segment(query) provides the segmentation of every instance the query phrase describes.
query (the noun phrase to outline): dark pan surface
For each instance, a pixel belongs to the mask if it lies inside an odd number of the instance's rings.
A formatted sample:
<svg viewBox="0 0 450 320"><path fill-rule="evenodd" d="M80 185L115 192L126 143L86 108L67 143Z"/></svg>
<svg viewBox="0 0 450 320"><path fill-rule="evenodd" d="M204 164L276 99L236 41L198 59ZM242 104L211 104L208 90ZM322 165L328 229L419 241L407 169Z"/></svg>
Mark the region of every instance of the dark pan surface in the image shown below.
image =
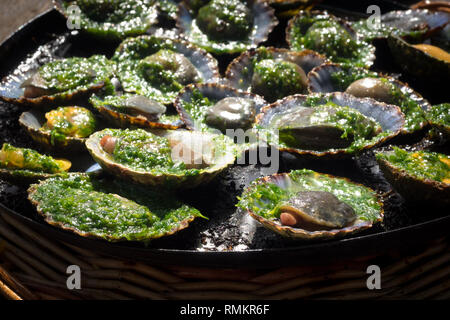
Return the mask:
<svg viewBox="0 0 450 320"><path fill-rule="evenodd" d="M427 207L408 207L398 194L391 192L391 187L380 174L372 152L368 152L355 159L328 162L320 161L299 161L282 154L280 173L301 167L345 177L373 188L383 195L385 206L385 221L369 231L347 239L313 243L287 240L261 227L246 214L235 207L237 198L251 181L264 175L259 166L235 166L225 172L209 185L181 194L183 199L200 210L209 220L198 220L189 228L173 236L155 241L146 247L140 243L114 244L103 241L86 239L50 226L42 222L26 199L26 190L0 181L0 214L7 214L25 223L40 233L86 248L115 256L150 261L155 264L176 264L218 267L267 267L294 264L311 264L369 255L377 255L394 250L407 250L422 245L442 235L448 234L450 220L444 209ZM80 56L89 56L93 54L104 54L111 56L117 44L99 43L77 33L67 33L64 20L56 11L52 10L34 20L19 30L9 39L0 46L0 79L15 72L40 65L57 57ZM0 143L8 142L18 146L39 149L20 127L17 120L24 109L7 103L0 102ZM419 135L412 141L399 141L399 143L413 143L415 148L430 147L432 143ZM437 96L424 96L434 103L440 102L441 98ZM432 146L434 150L443 152L447 146ZM267 44L277 44L278 39Z"/></svg>

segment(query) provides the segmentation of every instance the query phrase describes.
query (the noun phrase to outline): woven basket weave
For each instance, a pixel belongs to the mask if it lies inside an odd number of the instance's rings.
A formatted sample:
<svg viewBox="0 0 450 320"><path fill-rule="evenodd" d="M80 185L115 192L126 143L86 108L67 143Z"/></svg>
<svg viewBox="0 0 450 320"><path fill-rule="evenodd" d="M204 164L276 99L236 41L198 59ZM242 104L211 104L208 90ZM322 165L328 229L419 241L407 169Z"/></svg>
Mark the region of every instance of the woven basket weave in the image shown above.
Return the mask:
<svg viewBox="0 0 450 320"><path fill-rule="evenodd" d="M239 269L218 269L172 266L168 266L163 269L136 261L125 261L100 255L63 243L54 241L36 233L7 215L0 215L0 291L7 299L97 299L101 300L114 299L170 299L239 300L292 299L450 299L450 251L449 238L441 239L430 245L427 249L409 257L390 255L374 258L362 258L357 261L349 261L333 266L326 265L310 267L290 267L263 270ZM82 290L69 290L66 285L67 277L66 270L69 265L78 265L82 271ZM370 275L365 272L370 264L378 264L381 269L381 290L368 290L366 282Z"/></svg>

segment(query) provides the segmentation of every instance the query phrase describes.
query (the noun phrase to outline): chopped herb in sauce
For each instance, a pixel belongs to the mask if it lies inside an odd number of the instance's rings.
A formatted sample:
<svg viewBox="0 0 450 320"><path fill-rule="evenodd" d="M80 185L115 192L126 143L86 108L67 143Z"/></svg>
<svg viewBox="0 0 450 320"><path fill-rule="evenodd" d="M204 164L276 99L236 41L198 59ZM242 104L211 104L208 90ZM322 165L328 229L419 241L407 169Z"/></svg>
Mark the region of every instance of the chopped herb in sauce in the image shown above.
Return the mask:
<svg viewBox="0 0 450 320"><path fill-rule="evenodd" d="M5 142L0 152L0 167L12 170L26 170L34 172L47 173L53 174L54 173L58 173L66 171L70 168L71 164L68 160L57 160L51 157L52 156L43 155L32 149L15 147Z"/></svg>
<svg viewBox="0 0 450 320"><path fill-rule="evenodd" d="M65 141L67 137L85 138L94 132L96 125L96 121L94 115L88 109L80 107L60 107L45 114L47 121L40 130L46 132L50 132L51 138L51 143L54 144L58 141Z"/></svg>
<svg viewBox="0 0 450 320"><path fill-rule="evenodd" d="M48 222L56 223L80 233L106 239L112 241L124 240L135 241L146 241L166 235L185 227L184 223L192 220L196 217L203 217L199 211L182 203L169 194L163 195L149 189L112 180L105 180L92 178L82 174L51 178L40 184L31 187L29 193L29 199L37 204L37 208L46 218ZM56 193L59 197L53 197Z"/></svg>
<svg viewBox="0 0 450 320"><path fill-rule="evenodd" d="M386 78L383 78L375 73L362 68L357 68L350 66L341 65L341 70L331 74L331 80L337 91L344 91L354 82L363 78L378 78L391 87L390 93L391 99L390 104L397 105L405 115L405 129L413 131L418 130L422 127L422 125L426 120L425 113L415 97L411 92L403 90Z"/></svg>
<svg viewBox="0 0 450 320"><path fill-rule="evenodd" d="M393 152L383 153L378 153L376 157L387 161L396 168L416 177L423 179L429 179L450 184L450 157L446 155L438 153L425 151L408 152L408 151L395 147L393 147Z"/></svg>
<svg viewBox="0 0 450 320"><path fill-rule="evenodd" d="M157 22L157 10L156 1L152 0L104 0L100 1L90 0L78 0L74 1L63 1L63 7L67 15L73 15L73 6L77 6L80 10L79 20L81 29L95 36L106 39L115 40L131 36L143 34L148 30L150 26Z"/></svg>
<svg viewBox="0 0 450 320"><path fill-rule="evenodd" d="M347 63L363 67L368 67L372 64L374 47L371 44L358 40L345 25L335 18L326 14L314 16L307 14L299 15L292 21L292 26L288 35L290 42L291 49L298 51L307 49L314 50L325 55L334 62Z"/></svg>
<svg viewBox="0 0 450 320"><path fill-rule="evenodd" d="M352 183L344 179L331 177L326 175L320 174L310 170L302 169L304 170L295 170L288 174L289 183L285 184L289 187L283 187L271 182L265 182L261 180L256 180L242 195L237 206L245 210L249 210L262 217L271 220L279 219L280 212L278 209L279 204L286 201L300 191L324 191L332 193L341 201L346 203L352 207L359 219L366 221L373 221L379 219L381 212L381 207L379 203L375 192L366 187Z"/></svg>
<svg viewBox="0 0 450 320"><path fill-rule="evenodd" d="M106 57L100 55L96 55L89 58L75 57L58 60L45 64L39 69L39 73L42 78L43 79L48 90L54 94L58 93L75 91L89 87L94 84L108 81L112 73L113 65Z"/></svg>

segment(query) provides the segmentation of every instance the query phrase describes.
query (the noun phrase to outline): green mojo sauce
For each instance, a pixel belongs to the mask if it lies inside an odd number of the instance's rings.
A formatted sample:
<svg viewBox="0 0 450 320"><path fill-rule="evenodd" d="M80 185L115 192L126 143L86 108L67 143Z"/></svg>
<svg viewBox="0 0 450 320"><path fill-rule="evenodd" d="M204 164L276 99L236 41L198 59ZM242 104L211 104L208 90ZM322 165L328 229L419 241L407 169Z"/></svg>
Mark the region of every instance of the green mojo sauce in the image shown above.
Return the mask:
<svg viewBox="0 0 450 320"><path fill-rule="evenodd" d="M158 194L153 191L132 185L128 185L115 181L92 178L82 174L51 178L40 184L32 186L36 191L28 193L30 200L37 202L39 211L46 216L48 221L56 222L66 228L112 241L122 240L137 241L146 241L166 235L183 226L183 221L190 221L197 217L203 217L198 210L181 203L172 196ZM56 193L59 197L53 197Z"/></svg>
<svg viewBox="0 0 450 320"><path fill-rule="evenodd" d="M255 63L252 84L252 92L264 96L269 102L273 102L281 98L294 94L304 92L305 88L305 82L299 69L301 68L292 62L270 59L265 59Z"/></svg>
<svg viewBox="0 0 450 320"><path fill-rule="evenodd" d="M122 95L92 95L89 101L97 110L101 107L106 107L111 109L117 112L135 117L136 117L135 111L130 111L130 107L124 106L129 98L136 95L130 94L124 94ZM182 120L178 114L166 114L159 115L159 117L155 122L172 125L177 123Z"/></svg>
<svg viewBox="0 0 450 320"><path fill-rule="evenodd" d="M211 0L209 3L199 9L197 17L197 24L202 31L205 32L207 36L213 40L242 40L247 38L253 27L253 15L250 9L246 5L245 3L238 0Z"/></svg>
<svg viewBox="0 0 450 320"><path fill-rule="evenodd" d="M443 126L449 127L450 125L450 103L442 103L444 104L435 105L432 107L428 113L428 118L432 124L437 124Z"/></svg>
<svg viewBox="0 0 450 320"><path fill-rule="evenodd" d="M106 57L99 55L94 55L89 58L75 57L58 60L48 63L41 67L39 70L40 75L44 81L47 88L54 94L66 92L70 92L88 88L93 85L108 81L112 73L113 65Z"/></svg>
<svg viewBox="0 0 450 320"><path fill-rule="evenodd" d="M269 220L278 220L281 213L278 208L280 204L286 201L300 191L323 191L332 193L341 201L351 206L360 220L367 221L374 221L379 219L381 215L381 206L377 199L376 193L370 189L366 187L352 183L344 179L331 177L326 175L320 174L310 170L304 169L292 171L288 174L290 182L288 187L285 188L271 182L265 182L260 179L254 181L251 185L242 195L239 199L238 207L245 210L249 210L262 217Z"/></svg>
<svg viewBox="0 0 450 320"><path fill-rule="evenodd" d="M319 96L311 96L306 101L305 106L317 109L311 117L311 124L324 124L337 127L343 131L341 138L353 137L353 142L345 149L349 154L360 150L366 146L376 142L391 133L389 131L381 132L381 127L377 122L361 113L357 110L352 108L338 105L330 101L325 101ZM289 149L290 145L286 143L290 141L289 137L280 137L279 142L280 146ZM325 112L325 111L330 108L336 109L336 113ZM270 139L275 139L276 135L272 135Z"/></svg>
<svg viewBox="0 0 450 320"><path fill-rule="evenodd" d="M293 22L289 35L292 50L300 51L307 49L314 50L325 55L334 62L347 63L363 67L369 67L372 63L374 47L366 42L354 39L353 35L335 18L327 15L307 16L298 16Z"/></svg>
<svg viewBox="0 0 450 320"><path fill-rule="evenodd" d="M172 40L159 38L150 36L143 36L135 38L129 38L122 43L114 55L113 60L118 62L118 75L125 92L134 93L145 96L163 104L172 103L179 92L187 83L181 83L182 75L178 75L177 70L183 71L184 67L180 65L176 58L175 54L182 54L191 64L192 62L175 44ZM196 77L191 83L200 83L205 80L200 77ZM170 58L174 58L173 63L170 63Z"/></svg>
<svg viewBox="0 0 450 320"><path fill-rule="evenodd" d="M0 152L0 167L10 169L24 170L28 170L33 172L48 173L52 174L55 173L59 173L65 171L60 162L51 157L52 156L43 155L32 149L15 147L5 142Z"/></svg>
<svg viewBox="0 0 450 320"><path fill-rule="evenodd" d="M318 123L323 122L334 125L342 130L343 132L342 138L346 138L353 135L355 140L368 138L373 136L376 132L382 130L379 124L373 120L367 117L355 109L348 107L340 106L332 102L327 102L325 105L316 107L318 117ZM325 109L328 107L332 107L337 111L333 114L327 114L324 120L320 115L320 109Z"/></svg>
<svg viewBox="0 0 450 320"><path fill-rule="evenodd" d="M354 82L361 79L370 77L371 78L376 78L378 77L377 73L367 70L368 69L354 67L350 65L340 65L340 70L336 72L331 73L331 80L333 85L337 90L343 92Z"/></svg>
<svg viewBox="0 0 450 320"><path fill-rule="evenodd" d="M393 152L385 153L379 153L376 155L377 159L385 160L399 170L402 170L418 178L425 179L429 179L445 183L450 184L450 158L446 155L438 153L425 151L409 152L393 146Z"/></svg>
<svg viewBox="0 0 450 320"><path fill-rule="evenodd" d="M151 133L141 129L131 130L127 129L123 130L116 129L104 130L102 136L109 135L118 138L113 155L113 159L117 162L138 171L150 171L173 170L177 171L184 170L183 163L176 167L171 157L171 148L167 138L157 136Z"/></svg>
<svg viewBox="0 0 450 320"><path fill-rule="evenodd" d="M405 124L404 128L407 130L413 131L421 129L422 125L426 120L425 113L420 105L413 97L410 92L402 90L389 80L390 79L380 77L377 73L361 68L357 68L347 65L340 65L341 70L336 72L331 73L331 80L336 90L343 92L354 82L363 78L378 78L391 87L390 93L391 99L390 104L399 106L405 117Z"/></svg>
<svg viewBox="0 0 450 320"><path fill-rule="evenodd" d="M129 36L144 34L157 20L157 12L156 1L152 0L104 0L100 1L90 0L78 0L74 1L63 1L63 7L67 15L71 18L74 13L69 9L73 6L77 6L81 10L79 18L81 28L87 32L98 37L115 40Z"/></svg>
<svg viewBox="0 0 450 320"><path fill-rule="evenodd" d="M111 156L114 161L136 171L145 172L150 172L156 174L177 174L185 176L196 176L202 173L204 169L187 169L185 163L181 162L175 163L172 158L172 150L167 138L158 136L142 129L129 130L129 129L122 130L118 129L105 129L102 133L99 139L106 135L118 138L114 152Z"/></svg>
<svg viewBox="0 0 450 320"><path fill-rule="evenodd" d="M188 113L195 123L200 128L196 128L204 131L208 131L209 127L206 123L206 113L209 107L213 106L217 101L213 101L206 97L195 87L192 91L192 96L189 102L182 100L181 102L184 110Z"/></svg>
<svg viewBox="0 0 450 320"><path fill-rule="evenodd" d="M196 0L188 2L189 10L182 10L180 18L181 26L188 41L195 44L211 53L220 54L233 54L243 52L256 46L256 44L264 40L267 32L276 22L269 10L254 1L226 0L199 1Z"/></svg>
<svg viewBox="0 0 450 320"><path fill-rule="evenodd" d="M65 141L67 137L86 138L95 131L96 124L96 120L93 114L88 109L80 107L60 107L45 114L47 121L40 130L46 132L50 132L52 145L56 143Z"/></svg>

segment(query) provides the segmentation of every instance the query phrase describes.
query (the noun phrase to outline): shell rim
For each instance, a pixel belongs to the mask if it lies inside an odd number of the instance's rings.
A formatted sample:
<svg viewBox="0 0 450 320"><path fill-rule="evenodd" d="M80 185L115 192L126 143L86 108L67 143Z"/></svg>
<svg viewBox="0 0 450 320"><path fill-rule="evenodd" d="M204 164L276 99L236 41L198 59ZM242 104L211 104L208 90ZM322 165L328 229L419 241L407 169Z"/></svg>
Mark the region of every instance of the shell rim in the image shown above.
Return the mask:
<svg viewBox="0 0 450 320"><path fill-rule="evenodd" d="M333 179L341 179L349 183L360 186L370 190L376 197L377 202L380 207L379 217L374 221L366 221L357 225L352 225L339 229L312 231L308 231L304 229L287 226L283 226L261 216L248 209L246 211L250 216L271 230L285 237L296 238L307 240L319 239L323 240L347 236L355 233L369 229L378 223L382 222L384 218L384 210L383 203L380 196L372 189L361 184L356 183L345 177L338 177L328 174L315 172L317 173ZM264 177L257 180L258 184L270 183L272 179L284 176L289 176L290 173L280 173ZM248 186L244 192L249 190L254 186Z"/></svg>
<svg viewBox="0 0 450 320"><path fill-rule="evenodd" d="M267 41L268 37L275 27L279 24L279 20L277 18L275 14L275 9L271 7L267 1L263 0L249 0L254 4L260 5L269 18L270 22L267 26L265 31L263 35L260 39L255 39L258 41L253 41L250 43L242 41L239 41L239 43L245 43L247 48L243 50L235 48L229 49L223 49L217 50L211 47L211 45L201 46L201 47L208 51L219 55L224 54L233 54L246 51L250 49L255 48L261 43ZM176 22L176 27L180 32L180 36L186 41L191 42L199 46L200 45L190 39L190 35L186 34L186 30L182 27L180 11L184 10L189 13L190 17L192 15L182 0L178 5L178 12ZM219 43L223 42L210 41L208 37L208 42Z"/></svg>
<svg viewBox="0 0 450 320"><path fill-rule="evenodd" d="M98 35L86 29L82 29L82 31L92 36L102 39L106 39L110 38L115 39L124 39L130 37L134 35L139 35L135 31L126 33L119 31L117 27L117 23L115 23L113 27L106 30L101 30L103 31L101 35ZM159 20L159 4L157 0L153 5L155 9L155 13L153 18L151 22L147 22L147 30L152 26L158 24ZM62 6L62 2L65 0L52 0L53 7L62 15L68 20L70 18ZM144 33L138 33L141 34L145 34L145 30ZM71 1L77 1L73 0Z"/></svg>
<svg viewBox="0 0 450 320"><path fill-rule="evenodd" d="M262 47L251 49L241 53L238 57L234 58L228 65L224 75L224 79L229 86L235 88L232 84L237 79L241 79L237 76L242 69L242 67L248 65L244 61L248 58L250 62L258 52L259 48L264 48L271 52L280 53L284 53L290 56L303 57L301 56L312 55L319 59L324 59L322 64L328 62L329 60L326 56L319 53L313 50L307 49L300 51L293 51L289 49L285 48L278 48L271 46L267 47ZM309 80L307 79L308 83L309 87Z"/></svg>
<svg viewBox="0 0 450 320"><path fill-rule="evenodd" d="M94 103L90 98L91 103L98 112L110 122L116 121L124 119L127 122L128 126L138 126L143 128L158 129L169 130L173 130L180 129L180 126L176 126L172 124L150 121L148 119L130 115L111 108L107 105Z"/></svg>
<svg viewBox="0 0 450 320"><path fill-rule="evenodd" d="M47 131L42 131L27 124L24 119L25 115L33 113L32 109L31 111L26 111L21 114L19 118L19 123L27 132L32 139L41 145L44 143L35 140L34 136L44 137L45 141L50 139L50 133ZM84 147L85 141L86 143L87 138L81 138L69 136L66 136L64 140L65 146L49 144L48 147L55 148L69 148L77 146Z"/></svg>
<svg viewBox="0 0 450 320"><path fill-rule="evenodd" d="M41 172L37 172L25 169L14 169L0 168L0 175L3 179L13 181L21 181L22 183L20 184L30 184L40 180L44 180L52 177L57 175L58 173L54 174ZM15 173L25 173L28 175L17 175L17 177Z"/></svg>
<svg viewBox="0 0 450 320"><path fill-rule="evenodd" d="M124 237L116 238L108 236L106 237L102 237L92 232L84 232L75 227L66 226L63 222L59 222L52 219L52 214L47 214L40 209L40 203L36 200L32 199L32 196L37 192L37 188L47 182L44 180L30 186L27 191L28 195L28 199L32 204L35 208L39 215L43 218L45 222L52 226L78 235L84 238L103 240L110 242L143 242L152 240L172 235L180 231L189 227L190 223L194 221L198 217L192 216L181 221L180 222L178 227L160 235L146 239L136 240L129 240Z"/></svg>
<svg viewBox="0 0 450 320"><path fill-rule="evenodd" d="M140 39L153 39L153 38L180 44L184 46L188 50L200 53L207 62L208 69L212 72L213 75L214 76L205 83L219 83L221 79L218 60L211 54L206 50L184 39L176 39L172 38L153 35L144 34L139 36L134 37L130 37L123 40L115 50L113 56L110 60L116 61L117 67L117 75L120 80L119 64L122 64L122 60L120 61L115 59L116 54L123 52L123 48L127 43L139 40ZM162 104L169 105L174 103L175 98L171 99L164 98L165 102ZM128 93L133 93L126 90L123 90ZM131 59L128 58L127 61Z"/></svg>
<svg viewBox="0 0 450 320"><path fill-rule="evenodd" d="M323 157L336 156L351 156L373 148L382 144L400 134L404 125L404 116L399 107L394 105L389 105L370 98L357 98L351 95L337 92L339 94L347 95L359 100L364 100L370 102L374 102L384 108L388 107L396 110L396 113L400 115L403 120L402 128L382 138L371 144L367 144L357 151L349 151L348 148L342 149L327 150L323 151L305 150L289 147L282 147L273 145L281 151L303 156ZM266 114L266 111L279 106L288 101L300 98L308 97L308 95L298 94L286 97L266 106L262 109L260 114L257 115L255 124L259 124ZM324 97L336 95L336 93L324 94Z"/></svg>
<svg viewBox="0 0 450 320"><path fill-rule="evenodd" d="M370 58L360 62L365 65L366 69L373 65L376 58L375 52L376 50L375 46L358 38L357 32L353 29L348 21L342 18L336 16L326 11L312 10L307 13L312 15L321 14L325 14L329 16L333 19L335 19L344 27L348 30L352 37L356 41L361 41L361 43L364 43L368 50L364 55L370 55ZM290 34L295 22L300 16L304 10L300 10L295 16L290 19L286 27L285 32L285 39L289 47L292 51L292 43ZM354 61L349 61L348 63L354 64ZM324 56L329 60L330 60L325 54ZM360 59L362 56L360 53Z"/></svg>
<svg viewBox="0 0 450 320"><path fill-rule="evenodd" d="M178 174L170 173L160 173L156 174L146 171L137 171L103 156L108 154L99 147L98 148L99 142L98 135L100 135L104 130L93 133L88 139L85 144L87 149L97 163L98 162L103 168L105 164L109 168L106 170L110 172L110 168L116 168L120 170L120 172L127 172L133 176L137 176L153 180L162 178L177 179L182 179L185 177L182 173ZM220 159L226 160L205 169L202 169L198 176L192 177L192 179L200 179L204 176L215 175L226 169L226 168L234 163L236 157L234 148L227 144L230 149L226 150L226 154ZM186 134L193 131L185 131Z"/></svg>
<svg viewBox="0 0 450 320"><path fill-rule="evenodd" d="M34 98L27 98L23 96L17 98L13 98L7 97L0 95L0 100L18 105L29 106L33 107L38 106L42 107L46 109L50 107L58 104L66 104L72 101L82 97L86 95L100 91L107 83L103 80L93 84L86 88L80 89L74 89L51 95L46 95ZM61 103L59 101L59 100L64 101Z"/></svg>
<svg viewBox="0 0 450 320"><path fill-rule="evenodd" d="M408 171L399 168L390 163L388 160L384 159L378 159L379 158L376 159L378 163L383 163L384 167L391 171L391 172L399 175L403 177L406 177L414 180L424 185L430 186L434 189L441 190L450 190L450 184L448 184L428 178L421 178L408 172ZM380 152L377 154L384 154L387 152Z"/></svg>
<svg viewBox="0 0 450 320"><path fill-rule="evenodd" d="M397 87L401 88L405 88L409 90L408 96L410 97L414 95L423 102L419 103L418 104L424 112L428 112L431 108L431 104L419 93L412 88L406 83L399 80L387 74L365 69L361 67L356 66L352 66L352 68L363 69L367 71L373 72L377 74L380 78L384 78L388 79L392 83L394 83ZM341 68L342 64L331 62L327 62L314 68L309 72L307 76L308 80L308 94L320 93L317 91L313 91L310 79L313 78L317 78L318 74L318 70L331 67L332 66ZM427 126L428 122L426 119L419 124L420 128L414 130L410 129L403 128L401 134L409 134L423 129ZM423 107L428 108L425 111ZM334 91L337 92L345 92L343 91Z"/></svg>

